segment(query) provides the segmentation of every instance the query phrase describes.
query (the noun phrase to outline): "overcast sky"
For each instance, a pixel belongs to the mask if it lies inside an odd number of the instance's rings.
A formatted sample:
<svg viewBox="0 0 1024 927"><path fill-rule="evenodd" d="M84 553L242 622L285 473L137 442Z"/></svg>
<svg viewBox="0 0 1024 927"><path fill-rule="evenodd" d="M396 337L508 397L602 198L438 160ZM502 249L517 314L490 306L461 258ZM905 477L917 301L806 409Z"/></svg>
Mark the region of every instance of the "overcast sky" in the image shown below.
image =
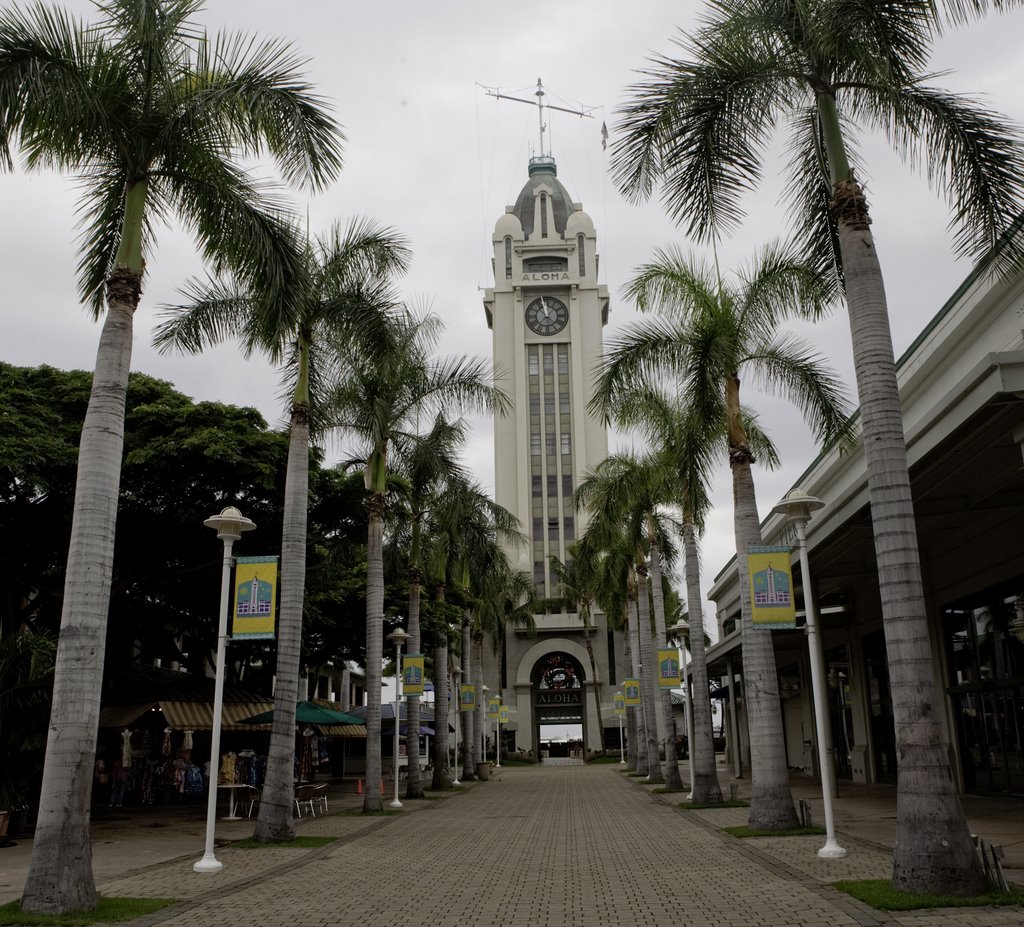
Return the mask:
<svg viewBox="0 0 1024 927"><path fill-rule="evenodd" d="M483 288L492 285L490 239L495 222L527 180L526 166L537 145L537 113L531 106L494 100L481 87L529 97L542 77L550 104L593 107L594 119L551 113L547 121L561 182L596 222L602 277L613 297L606 337L636 316L619 294L631 271L658 246L673 242L692 247L653 203L639 208L625 203L609 180L599 132L603 121L615 138L616 110L651 53L671 54L678 29L692 28L702 5L692 0L623 3L619 0L522 0L514 4L414 0L368 3L309 0L209 0L200 22L212 31L227 27L287 38L309 59L309 75L333 106L347 136L345 171L335 186L314 199L294 199L316 233L334 222L366 215L409 236L415 257L403 291L418 305L427 304L448 323L444 351L489 357L491 343L481 303ZM75 286L75 190L69 179L20 171L0 176L0 263L4 304L0 357L13 364L92 369L99 329L77 301ZM888 292L897 356L905 349L970 269L951 257L945 207L924 182L876 141L865 139L866 181ZM231 346L196 358L158 356L150 346L156 306L174 301L177 286L201 269L190 242L172 229L161 231L137 316L133 369L166 379L191 397L257 406L273 425L283 421L276 376L261 359L243 362ZM954 32L939 45L933 65L947 88L977 95L1018 123L1024 121L1024 58L1020 54L1024 11ZM812 444L795 413L746 393L780 446L784 467L775 473L755 472L762 517L815 457ZM785 228L777 206L779 187L772 181L749 199L750 221L720 252L723 269L745 260L759 244ZM724 469L715 485L716 508L704 541L704 592L733 552L730 478ZM853 389L848 326L841 314L809 332ZM467 460L482 484L493 485L491 423L482 420L475 429ZM94 17L92 3L76 0L63 5L80 16Z"/></svg>

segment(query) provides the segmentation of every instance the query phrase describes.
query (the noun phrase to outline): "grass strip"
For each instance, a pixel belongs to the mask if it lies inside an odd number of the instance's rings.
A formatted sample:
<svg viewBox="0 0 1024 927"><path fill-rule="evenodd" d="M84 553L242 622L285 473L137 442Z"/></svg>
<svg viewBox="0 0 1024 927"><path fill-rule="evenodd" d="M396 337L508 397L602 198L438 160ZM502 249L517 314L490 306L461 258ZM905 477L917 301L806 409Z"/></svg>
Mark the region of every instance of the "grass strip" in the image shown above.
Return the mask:
<svg viewBox="0 0 1024 927"><path fill-rule="evenodd" d="M0 925L17 925L25 927L77 927L101 923L108 923L135 919L154 912L162 908L175 903L176 899L148 898L101 897L95 910L64 915L52 915L25 913L21 912L21 901L15 901L0 906Z"/></svg>
<svg viewBox="0 0 1024 927"><path fill-rule="evenodd" d="M734 837L744 838L759 837L782 837L816 835L822 835L826 833L825 829L818 827L800 827L778 830L758 828L751 828L747 826L730 826L722 829Z"/></svg>
<svg viewBox="0 0 1024 927"><path fill-rule="evenodd" d="M833 887L850 895L876 909L887 911L901 911L953 907L966 907L1024 905L1024 888L1013 884L1007 893L991 885L984 894L973 896L917 895L896 889L888 879L846 880L832 883Z"/></svg>
<svg viewBox="0 0 1024 927"><path fill-rule="evenodd" d="M298 836L287 842L262 842L252 838L248 838L232 842L228 845L233 848L248 849L287 849L316 848L334 842L337 838L324 836Z"/></svg>
<svg viewBox="0 0 1024 927"><path fill-rule="evenodd" d="M679 804L680 808L691 810L699 810L725 808L750 808L749 802L741 801L722 800L718 802L695 802L685 801Z"/></svg>

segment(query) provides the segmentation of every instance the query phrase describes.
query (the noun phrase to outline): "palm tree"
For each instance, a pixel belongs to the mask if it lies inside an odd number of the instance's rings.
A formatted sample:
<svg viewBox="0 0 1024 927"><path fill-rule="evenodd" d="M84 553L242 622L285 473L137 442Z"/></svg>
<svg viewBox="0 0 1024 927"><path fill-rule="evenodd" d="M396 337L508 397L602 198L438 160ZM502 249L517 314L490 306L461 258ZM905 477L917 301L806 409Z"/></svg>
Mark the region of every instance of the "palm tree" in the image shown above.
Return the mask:
<svg viewBox="0 0 1024 927"><path fill-rule="evenodd" d="M621 427L642 429L650 446L659 448L663 466L672 470L672 493L681 513L686 592L693 638L691 671L693 682L692 706L694 742L689 745L692 802L698 803L722 801L721 787L718 781L713 741L711 708L705 652L698 539L704 528L706 514L710 505L708 488L711 462L725 447L720 422L704 423L661 391L646 384L635 384L631 392L622 395L614 408L605 409L604 414Z"/></svg>
<svg viewBox="0 0 1024 927"><path fill-rule="evenodd" d="M671 736L673 718L670 691L656 686L656 648L666 648L664 605L661 586L663 554L668 551L668 521L660 507L672 500L672 470L656 457L639 458L631 454L617 454L609 457L582 481L575 494L574 501L597 521L635 527L633 539L637 546L637 572L645 580L649 572L651 580L650 606L646 594L638 590L640 610L639 633L642 666L641 679L646 703L647 735L649 762L649 781L665 781L667 789L682 790L675 737ZM661 775L655 706L660 704L665 740L665 777ZM643 618L645 609L653 610L654 635L652 640L650 621Z"/></svg>
<svg viewBox="0 0 1024 927"><path fill-rule="evenodd" d="M145 256L153 249L153 219L176 216L192 231L205 257L231 268L241 278L270 290L280 285L290 230L268 203L268 190L233 160L269 151L288 180L319 187L330 181L340 168L340 132L300 73L300 63L287 44L228 35L209 38L189 18L202 7L199 0L105 0L99 25L87 26L41 4L25 10L9 7L0 15L0 159L10 168L12 145L19 145L30 167L53 165L76 174L83 186L80 291L98 317L107 303L88 410L83 428L54 695L54 705L36 836L22 903L25 911L56 914L96 907L89 840L89 774L95 747L123 436L124 411L134 315L142 289Z"/></svg>
<svg viewBox="0 0 1024 927"><path fill-rule="evenodd" d="M601 716L601 701L600 682L593 645L593 633L592 612L598 579L597 572L600 558L592 545L571 544L568 561L563 564L554 554L550 558L552 575L557 579L558 597L547 602L544 606L577 613L583 623L585 643L591 671L591 689L594 698L595 714L600 726Z"/></svg>
<svg viewBox="0 0 1024 927"><path fill-rule="evenodd" d="M823 0L809 5L785 0L718 0L703 29L682 44L689 60L657 59L624 111L624 134L612 161L621 189L644 199L659 182L669 211L699 238L710 238L742 221L740 192L760 182L763 155L778 124L794 127L789 198L806 237L808 252L823 266L835 265L845 284L861 416L897 740L899 809L892 881L897 888L920 893L978 893L984 881L955 790L933 669L895 364L883 280L856 158L849 141L854 124L882 132L907 163L924 165L928 178L951 200L958 252L978 256L994 249L1003 266L1020 261L1020 238L1004 239L1024 207L1024 163L1020 137L1005 118L969 100L929 86L925 66L932 43L945 22L962 23L974 15L1021 6L1021 0L898 0L881 5L853 0Z"/></svg>
<svg viewBox="0 0 1024 927"><path fill-rule="evenodd" d="M628 614L632 607L631 578L632 558L623 549L621 544L611 544L602 553L597 564L594 597L604 611L612 627L624 632L625 651L624 656L630 673L636 673L633 664L633 648L628 630ZM636 719L634 706L628 706L626 711L627 763L629 768L637 770L636 739Z"/></svg>
<svg viewBox="0 0 1024 927"><path fill-rule="evenodd" d="M470 359L435 361L428 356L443 331L438 318L429 314L420 318L405 310L391 314L386 325L372 331L375 344L364 340L362 351L351 353L329 395L332 424L361 443L365 486L368 493L367 606L366 619L367 729L366 785L363 810L368 813L381 810L380 694L383 641L384 591L382 547L387 481L392 455L402 456L418 439L414 423L422 415L458 409L504 410L508 403L503 393L492 388L485 363Z"/></svg>
<svg viewBox="0 0 1024 927"><path fill-rule="evenodd" d="M424 549L427 543L424 537L432 511L439 504L449 479L463 477L463 471L455 453L464 443L466 432L463 421L450 422L440 414L435 419L431 430L419 440L398 463L400 475L406 486L406 530L395 537L406 554L409 594L408 617L408 653L418 654L422 648L421 615L422 588L425 575ZM419 737L414 735L407 739L407 798L423 798L424 790L420 774ZM407 696L407 730L414 733L420 729L420 700L418 696ZM435 694L447 683L435 674ZM442 716L439 711L435 719L435 731L441 730ZM447 662L447 651L438 670L443 675ZM442 717L446 724L447 711Z"/></svg>
<svg viewBox="0 0 1024 927"><path fill-rule="evenodd" d="M157 347L196 353L227 338L240 338L246 356L259 349L283 367L290 406L289 447L285 486L274 714L266 775L254 837L262 842L286 842L293 839L295 714L299 691L309 494L309 456L311 439L322 437L326 426L319 410L339 364L338 352L359 352L372 326L383 326L382 315L393 303L391 276L406 269L410 254L405 240L395 232L358 218L343 229L337 225L307 245L289 266L299 268L298 276L288 278L282 293L255 290L227 277L191 282L186 291L186 303L172 309L156 334Z"/></svg>
<svg viewBox="0 0 1024 927"><path fill-rule="evenodd" d="M835 379L807 345L778 331L786 317L814 318L823 313L834 293L827 280L784 248L767 246L751 269L741 272L732 286L725 285L714 270L686 260L675 248L657 252L654 261L641 267L626 289L642 310L660 310L664 315L642 322L611 342L597 394L606 407L616 403L619 389L628 392L638 383L664 375L674 377L699 421L724 424L733 479L734 519L741 598L745 690L752 759L750 826L780 830L797 824L789 785L771 635L752 629L746 551L762 542L751 467L755 455L744 424L740 395L741 374L794 401L820 439L831 442L846 432L846 410Z"/></svg>

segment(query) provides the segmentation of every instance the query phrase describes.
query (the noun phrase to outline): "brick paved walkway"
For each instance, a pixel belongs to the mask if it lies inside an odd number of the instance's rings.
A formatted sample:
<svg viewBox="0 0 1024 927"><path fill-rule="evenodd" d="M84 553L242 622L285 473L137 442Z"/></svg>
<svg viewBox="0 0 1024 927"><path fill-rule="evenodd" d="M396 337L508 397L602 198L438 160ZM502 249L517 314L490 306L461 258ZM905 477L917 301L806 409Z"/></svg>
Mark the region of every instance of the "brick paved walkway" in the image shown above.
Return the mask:
<svg viewBox="0 0 1024 927"><path fill-rule="evenodd" d="M504 768L499 776L441 800L408 802L403 813L382 817L335 814L301 821L299 833L337 836L337 841L320 849L217 850L225 869L218 875L194 875L192 855L101 883L103 894L175 897L182 902L135 923L170 927L232 925L334 927L625 927L640 924L685 924L689 927L832 927L884 925L891 927L1021 927L1022 909L981 908L895 915L878 913L827 886L835 878L889 877L890 853L876 844L846 838L847 859L823 862L816 857L821 838L778 838L741 841L724 834L719 828L744 821L746 812L729 809L696 812L678 810L679 795L659 795L613 766Z"/></svg>

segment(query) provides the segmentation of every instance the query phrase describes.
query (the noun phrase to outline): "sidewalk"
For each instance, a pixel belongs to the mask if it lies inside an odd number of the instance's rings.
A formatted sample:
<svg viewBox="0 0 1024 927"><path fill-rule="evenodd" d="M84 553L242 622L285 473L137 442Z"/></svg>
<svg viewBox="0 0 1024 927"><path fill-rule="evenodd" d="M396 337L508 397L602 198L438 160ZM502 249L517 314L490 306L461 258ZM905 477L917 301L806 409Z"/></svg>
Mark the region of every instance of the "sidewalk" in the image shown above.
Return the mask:
<svg viewBox="0 0 1024 927"><path fill-rule="evenodd" d="M887 915L868 908L827 886L838 878L888 878L896 793L883 787L843 787L836 806L840 842L849 852L844 860L822 861L815 856L822 837L734 839L719 828L745 821L745 809L678 810L680 796L661 794L613 766L505 767L488 782L474 782L437 800L407 801L399 814L366 817L342 812L361 808L361 798L351 791L331 796L331 814L298 822L299 833L335 837L332 843L318 849L217 849L225 870L215 875L195 875L190 866L202 855L204 818L157 819L158 815L94 824L94 861L99 887L104 894L177 898L180 902L134 924L209 927L255 921L263 927L294 925L441 927L628 927L640 923L685 923L690 927L961 927L1019 927L1024 918L1021 908L979 908ZM968 811L981 833L1007 848L1007 861L1019 866L1024 836L1024 804L968 799ZM0 901L18 897L28 857L28 841L0 852ZM220 840L251 836L253 822L217 822ZM795 797L808 797L820 817L812 782L794 780ZM732 780L719 770L726 795Z"/></svg>

